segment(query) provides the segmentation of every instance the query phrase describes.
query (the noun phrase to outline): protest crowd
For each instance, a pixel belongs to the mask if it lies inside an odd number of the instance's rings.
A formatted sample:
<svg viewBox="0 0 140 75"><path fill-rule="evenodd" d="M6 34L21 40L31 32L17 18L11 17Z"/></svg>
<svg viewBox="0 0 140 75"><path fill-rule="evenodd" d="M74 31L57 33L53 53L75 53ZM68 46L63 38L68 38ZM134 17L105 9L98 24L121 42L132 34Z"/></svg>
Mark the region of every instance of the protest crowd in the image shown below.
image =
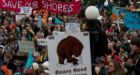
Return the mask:
<svg viewBox="0 0 140 75"><path fill-rule="evenodd" d="M55 34L55 32L65 32L65 23L79 23L80 25L80 31L82 32L87 31L88 28L84 14L83 8L85 5L84 0L83 0L81 4L81 7L80 13L72 15L60 14L58 14L52 13L46 10L32 10L32 12L30 15L26 14L20 14L20 18L16 18L17 12L6 10L2 8L0 10L0 75L49 75L50 71L49 70L49 61L48 50L46 45L40 45L38 40L41 39L46 39L47 37ZM92 70L92 75L139 75L140 73L140 31L140 27L138 28L133 28L127 27L126 23L124 23L124 19L125 13L121 12L117 16L114 11L111 10L114 8L119 9L124 8L130 12L140 12L138 8L139 8L138 3L136 0L106 0L107 1L107 5L105 4L105 0L100 0L96 0L95 4L98 8L100 12L100 17L96 19L100 22L100 28L106 35L107 41L106 46L107 46L106 50L102 49L105 52L103 56L97 57L95 58L94 67ZM24 43L31 42L34 46L34 50L26 51L22 50L20 45L21 45L22 41L27 41ZM25 46L30 47L30 43ZM133 11L136 10L138 11Z"/></svg>

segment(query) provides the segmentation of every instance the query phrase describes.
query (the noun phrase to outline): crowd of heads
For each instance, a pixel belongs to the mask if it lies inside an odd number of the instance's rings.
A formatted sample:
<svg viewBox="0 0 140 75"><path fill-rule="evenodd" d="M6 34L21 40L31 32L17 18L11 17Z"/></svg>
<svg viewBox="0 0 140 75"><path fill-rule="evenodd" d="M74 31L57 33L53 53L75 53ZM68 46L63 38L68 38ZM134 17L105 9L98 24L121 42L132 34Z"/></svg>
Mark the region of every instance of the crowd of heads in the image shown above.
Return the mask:
<svg viewBox="0 0 140 75"><path fill-rule="evenodd" d="M119 23L113 22L113 19L109 17L110 12L107 7L103 7L103 9L101 8L103 11L104 12L101 12L102 19L100 19L101 24L103 29L106 33L108 41L108 49L106 53L105 52L105 56L101 57L97 57L98 60L96 60L95 69L95 74L100 75L132 75L134 74L132 70L132 69L129 68L126 66L131 65L136 63L136 60L139 54L140 49L139 44L140 40L140 30L132 30L127 27L122 21L123 21L123 17L124 15L125 14L121 13L117 20L119 20ZM126 4L122 7L126 7L127 10L133 11L137 6L136 2L127 2L129 3L128 5ZM118 5L117 6L118 8Z"/></svg>

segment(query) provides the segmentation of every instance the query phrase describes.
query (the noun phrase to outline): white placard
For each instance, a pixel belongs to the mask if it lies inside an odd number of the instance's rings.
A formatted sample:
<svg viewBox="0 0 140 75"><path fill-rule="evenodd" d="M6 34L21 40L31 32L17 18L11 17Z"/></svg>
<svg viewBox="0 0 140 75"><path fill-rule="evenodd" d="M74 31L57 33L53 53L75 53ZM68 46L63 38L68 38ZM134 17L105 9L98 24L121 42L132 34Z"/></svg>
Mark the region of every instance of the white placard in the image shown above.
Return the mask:
<svg viewBox="0 0 140 75"><path fill-rule="evenodd" d="M81 33L66 34L62 35L52 36L49 37L47 43L48 41L48 51L49 63L50 75L92 75L91 68L90 47L89 38L89 34L88 32L85 32ZM77 59L77 63L76 61Z"/></svg>
<svg viewBox="0 0 140 75"><path fill-rule="evenodd" d="M66 32L69 33L76 33L81 32L80 29L80 24L78 23L66 23L65 26Z"/></svg>
<svg viewBox="0 0 140 75"><path fill-rule="evenodd" d="M16 15L16 22L19 21L24 17L26 16L24 15Z"/></svg>
<svg viewBox="0 0 140 75"><path fill-rule="evenodd" d="M62 35L67 34L65 32L55 31L53 31L53 35L55 36L56 35Z"/></svg>
<svg viewBox="0 0 140 75"><path fill-rule="evenodd" d="M31 15L32 13L32 8L30 7L26 7L22 6L20 9L20 14L22 14Z"/></svg>
<svg viewBox="0 0 140 75"><path fill-rule="evenodd" d="M47 44L47 39L37 39L38 45L46 46Z"/></svg>

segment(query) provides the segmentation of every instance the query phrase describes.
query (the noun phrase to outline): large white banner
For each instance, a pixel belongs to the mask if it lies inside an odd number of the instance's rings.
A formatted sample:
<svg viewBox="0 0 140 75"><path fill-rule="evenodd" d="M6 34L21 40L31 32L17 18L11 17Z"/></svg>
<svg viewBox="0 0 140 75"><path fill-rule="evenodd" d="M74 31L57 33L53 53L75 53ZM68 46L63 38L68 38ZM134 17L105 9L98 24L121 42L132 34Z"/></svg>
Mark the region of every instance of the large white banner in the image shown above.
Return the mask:
<svg viewBox="0 0 140 75"><path fill-rule="evenodd" d="M90 47L89 38L89 34L88 32L84 32L82 33L78 33L68 34L53 36L49 36L48 41L47 39L48 44L48 48L49 62L50 75L92 75L91 68Z"/></svg>

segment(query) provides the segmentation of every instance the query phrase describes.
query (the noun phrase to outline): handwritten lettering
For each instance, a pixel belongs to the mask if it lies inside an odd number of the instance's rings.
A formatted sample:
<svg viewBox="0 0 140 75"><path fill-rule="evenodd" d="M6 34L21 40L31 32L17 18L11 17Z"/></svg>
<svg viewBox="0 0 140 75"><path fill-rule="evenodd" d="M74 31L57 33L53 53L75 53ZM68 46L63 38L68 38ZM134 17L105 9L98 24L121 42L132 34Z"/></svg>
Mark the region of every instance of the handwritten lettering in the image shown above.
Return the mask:
<svg viewBox="0 0 140 75"><path fill-rule="evenodd" d="M87 75L87 73L83 73L87 71L87 67L79 67L77 68L70 69L62 70L56 70L55 73L57 75L63 75L67 74L72 75L70 74L79 75Z"/></svg>
<svg viewBox="0 0 140 75"><path fill-rule="evenodd" d="M16 8L20 8L22 4L22 1L19 1L13 2L9 0L10 1L3 0L3 7L7 7Z"/></svg>
<svg viewBox="0 0 140 75"><path fill-rule="evenodd" d="M73 72L77 72L86 71L87 69L87 67L82 67L84 68L75 68L74 67Z"/></svg>
<svg viewBox="0 0 140 75"><path fill-rule="evenodd" d="M19 13L21 6L30 7L31 7L34 9L32 10L37 9L46 9L51 12L59 14L61 13L70 14L74 14L79 13L80 7L80 1L78 2L70 2L66 3L62 2L53 2L45 0L40 0L42 1L36 0L35 1L33 0L32 2L30 1L27 2L26 0L26 2L22 0L13 0L15 1L11 0L0 0L0 7L3 8L14 11L18 11Z"/></svg>
<svg viewBox="0 0 140 75"><path fill-rule="evenodd" d="M56 70L55 73L56 75L61 74L59 75L66 74L68 73L69 75L71 72L71 70L61 70L63 71Z"/></svg>

